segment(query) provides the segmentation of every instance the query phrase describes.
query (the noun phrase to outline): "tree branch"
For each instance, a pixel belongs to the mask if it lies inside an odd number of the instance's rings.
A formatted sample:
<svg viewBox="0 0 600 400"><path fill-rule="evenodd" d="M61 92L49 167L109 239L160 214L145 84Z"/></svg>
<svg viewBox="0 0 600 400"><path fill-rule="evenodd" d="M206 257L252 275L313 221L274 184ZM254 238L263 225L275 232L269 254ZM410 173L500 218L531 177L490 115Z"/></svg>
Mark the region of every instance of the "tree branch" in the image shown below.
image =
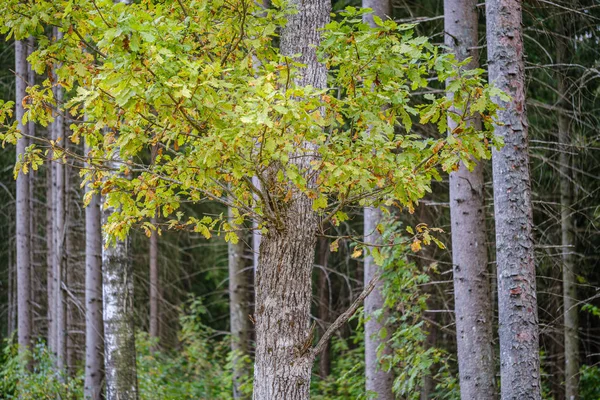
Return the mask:
<svg viewBox="0 0 600 400"><path fill-rule="evenodd" d="M311 349L308 355L312 361L318 354L324 350L328 342L336 331L344 325L354 314L369 294L370 294L381 277L381 273L377 273L372 279L363 291L347 310L338 317L324 333L315 347Z"/></svg>

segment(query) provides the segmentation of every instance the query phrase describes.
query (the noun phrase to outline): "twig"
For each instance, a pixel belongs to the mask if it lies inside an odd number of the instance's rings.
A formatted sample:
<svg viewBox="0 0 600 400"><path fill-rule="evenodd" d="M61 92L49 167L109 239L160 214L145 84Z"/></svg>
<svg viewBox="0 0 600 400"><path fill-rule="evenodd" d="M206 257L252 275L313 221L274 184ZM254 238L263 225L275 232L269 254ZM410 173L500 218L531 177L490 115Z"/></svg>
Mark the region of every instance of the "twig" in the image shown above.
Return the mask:
<svg viewBox="0 0 600 400"><path fill-rule="evenodd" d="M379 280L381 275L380 272L373 277L369 283L358 297L349 308L336 319L324 333L317 344L308 354L311 360L315 358L318 354L324 350L328 342L336 331L344 325L353 315L373 289Z"/></svg>

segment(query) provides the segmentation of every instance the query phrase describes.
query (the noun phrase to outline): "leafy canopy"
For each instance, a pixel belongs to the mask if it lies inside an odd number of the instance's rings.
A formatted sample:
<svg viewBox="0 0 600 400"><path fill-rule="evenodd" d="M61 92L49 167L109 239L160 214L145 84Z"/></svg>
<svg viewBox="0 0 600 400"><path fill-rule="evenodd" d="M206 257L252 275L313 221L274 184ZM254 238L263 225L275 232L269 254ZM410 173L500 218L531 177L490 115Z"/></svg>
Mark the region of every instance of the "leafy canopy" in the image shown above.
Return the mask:
<svg viewBox="0 0 600 400"><path fill-rule="evenodd" d="M275 43L291 9L277 2L267 11L250 0L143 1L128 5L105 0L19 2L6 0L1 7L4 31L18 39L36 35L39 47L28 59L39 74L55 69L56 76L28 89L26 118L47 126L58 112L70 115L71 141L85 140L91 149L84 159L94 165L82 174L121 213L114 213L105 228L111 234L122 238L134 224L143 224L148 231L156 228L144 221L158 212L171 219L171 228L192 228L208 238L214 230L228 231L227 240L238 240L228 223L207 216L199 220L177 211L182 201L216 200L234 207L237 224L250 217L258 219L264 229L277 229L278 215L297 191L313 200L313 209L336 224L347 218L343 207L355 203L362 205L396 204L411 207L429 190L431 179L440 179L439 170L451 171L460 160L471 166L473 158L488 158L490 144L498 145L490 130L496 107L490 98L505 95L484 83L481 70L468 71L451 56L413 33L413 26L376 18L376 29L362 22L363 11L348 7L324 28L318 55L328 69L328 89L297 86L294 78L301 74L303 65L280 53ZM417 133L414 124L433 124L440 133L436 139ZM76 155L63 152L65 138L49 144L56 158ZM450 98L431 90L430 86L449 80ZM58 85L66 90L66 104L56 104L52 89ZM14 143L20 134L13 124L1 139ZM55 26L65 34L61 39L46 37L46 27ZM42 156L31 147L22 159L33 162ZM476 130L469 120L482 115L484 130ZM447 117L455 121L457 127L448 133ZM149 148L153 153L153 162L147 162ZM310 156L310 164L295 161ZM251 183L256 176L262 187Z"/></svg>

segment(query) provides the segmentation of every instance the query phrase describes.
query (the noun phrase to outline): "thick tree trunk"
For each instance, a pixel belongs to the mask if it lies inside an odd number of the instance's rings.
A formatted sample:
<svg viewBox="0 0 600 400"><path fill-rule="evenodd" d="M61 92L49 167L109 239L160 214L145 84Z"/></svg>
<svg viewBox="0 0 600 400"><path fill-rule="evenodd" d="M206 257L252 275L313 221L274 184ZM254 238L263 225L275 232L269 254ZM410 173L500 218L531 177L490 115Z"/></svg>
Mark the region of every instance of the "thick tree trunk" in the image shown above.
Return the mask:
<svg viewBox="0 0 600 400"><path fill-rule="evenodd" d="M103 356L104 344L104 330L102 314L102 236L100 202L100 195L94 194L85 210L86 228L86 252L85 256L86 268L85 282L86 326L85 375L84 396L86 400L100 400L102 396L102 383L104 379L104 360ZM86 157L90 149L86 147L84 151Z"/></svg>
<svg viewBox="0 0 600 400"><path fill-rule="evenodd" d="M379 318L373 317L373 313L384 308L385 299L382 293L382 282L380 281L364 302L365 320L365 372L366 392L377 393L377 398L382 400L393 399L392 389L393 385L393 372L383 370L378 359L378 348L388 339L380 337L380 332L385 325L386 313ZM377 226L383 217L380 209L368 207L364 209L364 237L366 243L377 243L380 239L380 234L377 230ZM391 16L391 5L389 0L363 0L361 5L365 8L372 8L373 12L364 16L364 21L373 27L377 26L372 17L377 16L384 20ZM368 285L380 268L374 263L373 257L367 256L364 260L364 286ZM392 350L385 344L383 355L389 354Z"/></svg>
<svg viewBox="0 0 600 400"><path fill-rule="evenodd" d="M244 378L249 372L246 363L239 359L248 354L249 339L250 331L248 292L248 283L243 254L245 248L243 237L240 237L237 243L228 242L228 249L229 287L230 309L231 348L233 353L233 393L235 400L244 397L239 388ZM238 230L238 235L240 234L239 227L233 223L232 209L228 209L231 227Z"/></svg>
<svg viewBox="0 0 600 400"><path fill-rule="evenodd" d="M118 240L111 244L107 243L107 235L103 234L102 259L103 299L103 315L105 340L104 344L105 352L106 400L138 400L134 320L134 293L133 270L129 255L129 238L124 241ZM109 206L103 200L102 220L104 225L112 213L120 211ZM112 166L118 169L118 164Z"/></svg>
<svg viewBox="0 0 600 400"><path fill-rule="evenodd" d="M256 349L254 391L254 400L284 399L289 400L308 399L313 359L304 356L306 349L312 344L309 322L311 299L311 278L314 259L318 222L316 214L312 209L312 200L294 190L291 199L279 217L282 223L281 227L269 226L269 232L263 236L260 248L259 267L256 278ZM289 4L298 8L298 13L288 16L288 22L281 35L281 52L285 55L301 54L298 61L306 65L297 80L298 85L310 85L316 88L326 88L327 72L324 65L318 63L315 48L320 42L320 31L329 20L331 6L329 0L293 0ZM305 146L306 157L295 158L300 170L309 172L313 149Z"/></svg>
<svg viewBox="0 0 600 400"><path fill-rule="evenodd" d="M501 375L501 395L503 400L541 399L538 317L537 306L532 214L528 146L528 125L525 109L525 80L523 52L521 1L513 0L486 0L489 81L512 97L508 102L499 101L504 109L498 112L498 120L501 124L496 126L496 134L504 139L505 145L501 150L493 150L494 206L495 210L499 313L499 332Z"/></svg>
<svg viewBox="0 0 600 400"><path fill-rule="evenodd" d="M31 343L31 330L32 326L31 307L31 255L29 196L29 177L22 172L18 173L16 184L16 253L17 275L17 320L18 342L22 350L27 350ZM27 126L22 124L24 109L22 101L26 94L26 79L28 75L27 64L27 47L25 41L15 41L16 102L16 119L18 123L18 129L27 135ZM27 137L21 137L17 142L16 150L17 156L17 162L20 155L24 154L28 141Z"/></svg>
<svg viewBox="0 0 600 400"><path fill-rule="evenodd" d="M150 238L149 253L149 273L150 281L149 296L150 306L149 329L150 338L151 337L158 340L159 336L159 288L160 282L159 282L158 259L158 232L153 231ZM151 222L155 225L157 224L156 218L153 218Z"/></svg>
<svg viewBox="0 0 600 400"><path fill-rule="evenodd" d="M382 281L379 281L371 293L364 301L365 320L365 365L366 391L378 394L376 399L394 399L392 391L393 383L393 372L382 370L378 355L378 348L388 339L381 337L380 331L385 327L386 312L379 318L374 317L375 312L384 308L385 301L382 291ZM366 243L376 244L381 240L381 236L376 227L382 221L382 213L380 209L368 207L364 211L364 239ZM365 286L374 278L380 269L375 263L371 255L364 258L364 280ZM383 355L389 354L391 349L385 345Z"/></svg>
<svg viewBox="0 0 600 400"><path fill-rule="evenodd" d="M558 126L560 185L562 260L564 328L565 386L565 400L574 400L578 398L579 369L579 339L578 335L579 323L577 302L576 269L574 247L575 242L572 215L572 194L571 181L572 177L570 151L569 116L564 112L558 112ZM561 71L558 78L558 92L561 97L559 104L563 110L569 109L569 105L566 79ZM566 44L560 39L557 48L557 63L566 62Z"/></svg>
<svg viewBox="0 0 600 400"><path fill-rule="evenodd" d="M483 164L478 163L471 173L461 162L459 170L450 174L450 199L455 310L461 399L465 400L476 399L488 399L492 400L496 398L495 380L495 367L493 353L492 310L488 272L488 256L486 241ZM450 47L459 61L472 57L468 68L478 68L478 16L475 0L444 0L445 18L445 44ZM450 117L448 123L451 130L457 125Z"/></svg>
<svg viewBox="0 0 600 400"><path fill-rule="evenodd" d="M283 399L308 399L311 374L312 362L303 356L303 350L312 344L312 340L306 342L310 335L309 324L311 297L311 273L313 268L317 219L312 209L310 200L299 195L288 208L284 221L285 230L279 231L273 227L263 236L260 251L260 268L257 274L256 329L256 354L254 388L254 400Z"/></svg>

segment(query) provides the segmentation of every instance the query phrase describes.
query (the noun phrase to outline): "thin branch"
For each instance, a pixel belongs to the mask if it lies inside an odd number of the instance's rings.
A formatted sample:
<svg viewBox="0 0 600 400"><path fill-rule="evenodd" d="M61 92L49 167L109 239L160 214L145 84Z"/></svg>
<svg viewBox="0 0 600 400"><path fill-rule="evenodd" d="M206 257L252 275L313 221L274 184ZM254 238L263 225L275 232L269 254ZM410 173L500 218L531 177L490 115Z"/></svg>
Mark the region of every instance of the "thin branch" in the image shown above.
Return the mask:
<svg viewBox="0 0 600 400"><path fill-rule="evenodd" d="M339 329L354 315L357 310L374 288L380 278L381 274L376 274L358 297L347 310L338 317L324 333L315 347L309 351L308 356L311 361L313 359L324 350L334 333Z"/></svg>

